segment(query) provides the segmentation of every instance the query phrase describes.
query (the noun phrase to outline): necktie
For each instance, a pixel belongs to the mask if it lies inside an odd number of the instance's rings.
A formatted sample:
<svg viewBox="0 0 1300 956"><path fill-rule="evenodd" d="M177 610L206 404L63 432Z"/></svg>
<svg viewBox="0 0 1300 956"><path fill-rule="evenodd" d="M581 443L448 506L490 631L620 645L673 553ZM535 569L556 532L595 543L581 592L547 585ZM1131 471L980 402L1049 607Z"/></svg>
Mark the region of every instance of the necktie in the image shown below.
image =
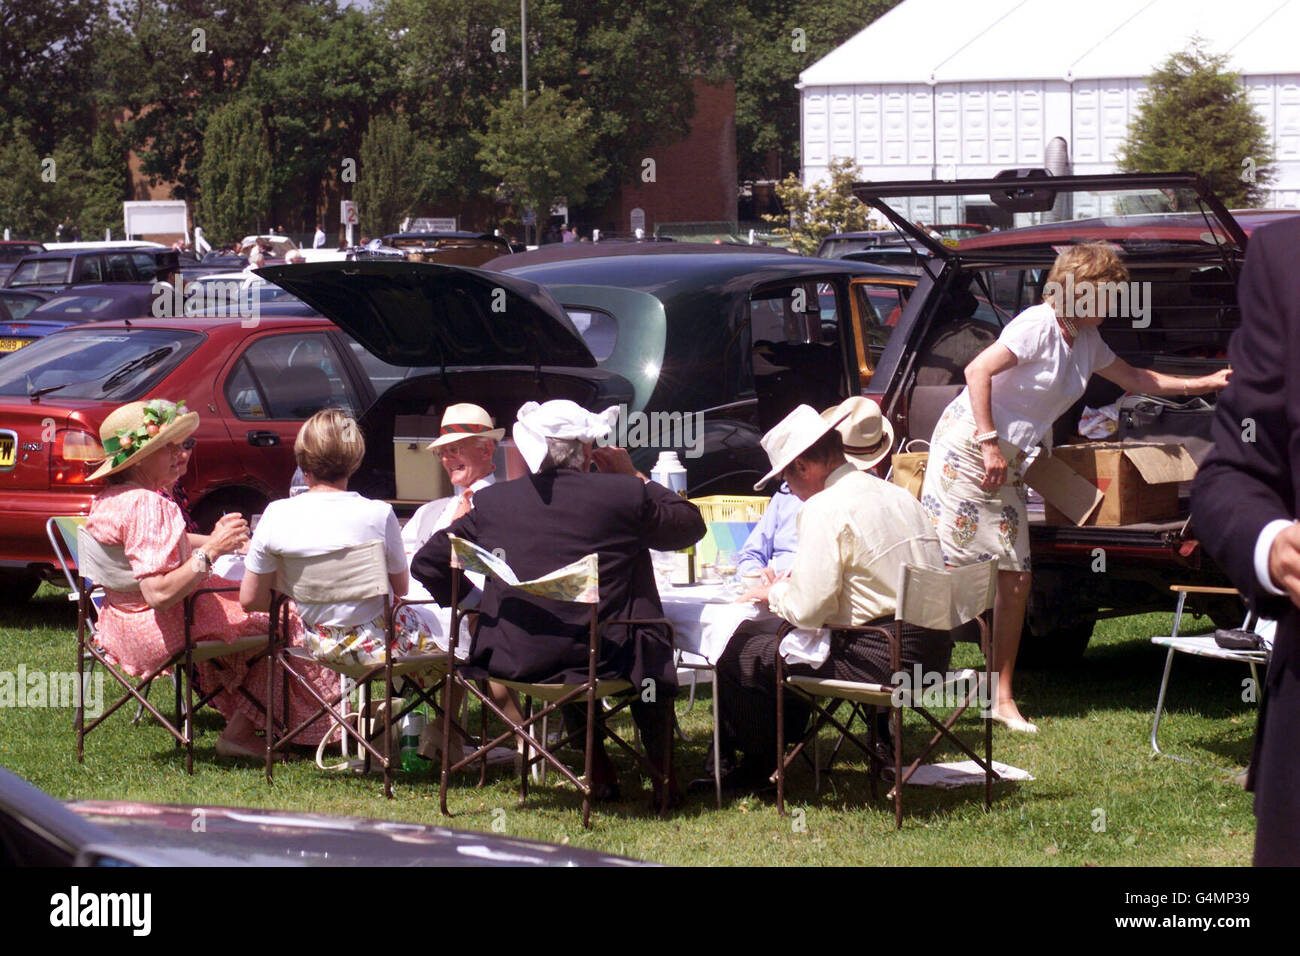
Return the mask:
<svg viewBox="0 0 1300 956"><path fill-rule="evenodd" d="M459 519L468 513L471 509L472 490L467 488L461 495L452 518L453 522Z"/></svg>

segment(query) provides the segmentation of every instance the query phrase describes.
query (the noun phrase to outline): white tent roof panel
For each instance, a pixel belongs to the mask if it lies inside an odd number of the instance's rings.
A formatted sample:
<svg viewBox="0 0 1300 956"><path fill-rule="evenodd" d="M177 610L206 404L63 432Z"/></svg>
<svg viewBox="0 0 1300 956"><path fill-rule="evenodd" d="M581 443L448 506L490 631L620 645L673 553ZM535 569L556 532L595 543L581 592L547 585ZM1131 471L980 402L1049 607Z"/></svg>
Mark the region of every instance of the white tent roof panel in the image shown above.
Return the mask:
<svg viewBox="0 0 1300 956"><path fill-rule="evenodd" d="M1072 8L1051 0L906 0L802 73L802 86L1080 79L1145 77L1172 52L1185 47L1194 34L1205 38L1210 51L1229 55L1231 66L1247 75L1296 73L1300 65L1293 41L1300 35L1300 0L1090 0L1085 7Z"/></svg>

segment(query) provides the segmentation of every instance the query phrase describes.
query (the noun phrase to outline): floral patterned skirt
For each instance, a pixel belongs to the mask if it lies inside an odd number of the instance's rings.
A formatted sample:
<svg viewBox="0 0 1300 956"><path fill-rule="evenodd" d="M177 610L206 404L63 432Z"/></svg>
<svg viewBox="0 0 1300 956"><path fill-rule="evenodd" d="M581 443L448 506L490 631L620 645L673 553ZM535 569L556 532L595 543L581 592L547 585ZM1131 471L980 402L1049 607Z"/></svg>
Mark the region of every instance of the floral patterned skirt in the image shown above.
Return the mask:
<svg viewBox="0 0 1300 956"><path fill-rule="evenodd" d="M356 626L304 625L304 647L318 660L336 664L371 666L384 663L387 651L385 619L382 614L370 621ZM408 655L435 654L446 650L446 636L436 633L427 620L410 606L404 606L397 611L395 618L395 659Z"/></svg>
<svg viewBox="0 0 1300 956"><path fill-rule="evenodd" d="M999 570L1030 571L1026 486L1022 478L1027 452L1004 441L999 443L1008 466L1005 483L991 493L980 488L985 469L980 449L971 442L978 428L964 399L955 399L946 409L935 428L920 501L938 532L946 565L961 566L996 557Z"/></svg>

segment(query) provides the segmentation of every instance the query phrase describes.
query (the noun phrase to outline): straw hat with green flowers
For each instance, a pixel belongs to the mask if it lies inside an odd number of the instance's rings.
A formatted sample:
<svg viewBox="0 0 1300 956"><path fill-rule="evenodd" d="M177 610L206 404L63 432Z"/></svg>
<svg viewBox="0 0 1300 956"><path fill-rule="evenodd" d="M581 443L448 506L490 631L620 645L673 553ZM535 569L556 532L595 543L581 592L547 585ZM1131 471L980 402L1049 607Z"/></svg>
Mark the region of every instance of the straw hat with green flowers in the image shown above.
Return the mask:
<svg viewBox="0 0 1300 956"><path fill-rule="evenodd" d="M196 430L200 420L198 414L187 410L184 399L177 403L161 399L128 403L116 409L107 416L100 428L100 440L106 456L99 468L86 479L95 481L134 466L151 454L168 445L183 440Z"/></svg>

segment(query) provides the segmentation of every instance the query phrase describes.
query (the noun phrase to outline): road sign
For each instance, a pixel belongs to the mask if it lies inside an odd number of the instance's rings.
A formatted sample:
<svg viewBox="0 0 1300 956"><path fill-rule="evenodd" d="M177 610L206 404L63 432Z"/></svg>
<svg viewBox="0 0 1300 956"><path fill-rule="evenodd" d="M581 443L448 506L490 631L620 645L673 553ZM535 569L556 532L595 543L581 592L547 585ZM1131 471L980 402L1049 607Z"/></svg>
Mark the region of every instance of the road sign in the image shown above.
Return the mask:
<svg viewBox="0 0 1300 956"><path fill-rule="evenodd" d="M340 207L340 223L344 225L355 225L359 223L355 202L348 200L342 200Z"/></svg>

